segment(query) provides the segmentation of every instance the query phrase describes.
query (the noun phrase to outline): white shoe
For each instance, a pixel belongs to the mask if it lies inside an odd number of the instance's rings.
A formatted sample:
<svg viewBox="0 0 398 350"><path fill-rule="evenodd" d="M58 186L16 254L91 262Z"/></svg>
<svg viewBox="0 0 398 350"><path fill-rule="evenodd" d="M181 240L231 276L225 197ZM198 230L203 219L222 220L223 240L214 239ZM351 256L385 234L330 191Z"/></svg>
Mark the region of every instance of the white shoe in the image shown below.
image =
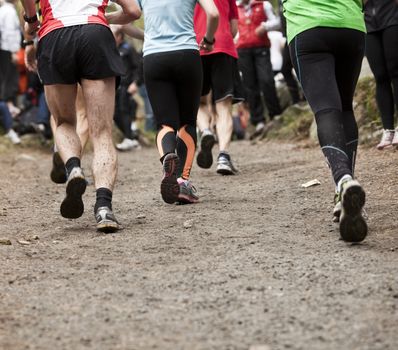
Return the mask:
<svg viewBox="0 0 398 350"><path fill-rule="evenodd" d="M396 128L395 131L394 136L392 142L392 146L397 147L398 145L398 128Z"/></svg>
<svg viewBox="0 0 398 350"><path fill-rule="evenodd" d="M395 135L395 131L394 129L392 130L384 129L383 132L382 137L380 143L375 147L379 150L382 150L387 147L391 146Z"/></svg>
<svg viewBox="0 0 398 350"><path fill-rule="evenodd" d="M122 151L129 151L135 149L140 149L141 147L141 146L137 140L133 140L131 139L125 138L121 143L116 145L117 150Z"/></svg>
<svg viewBox="0 0 398 350"><path fill-rule="evenodd" d="M16 132L12 129L10 129L8 133L5 136L10 139L10 141L14 144L20 144L21 142L21 140Z"/></svg>

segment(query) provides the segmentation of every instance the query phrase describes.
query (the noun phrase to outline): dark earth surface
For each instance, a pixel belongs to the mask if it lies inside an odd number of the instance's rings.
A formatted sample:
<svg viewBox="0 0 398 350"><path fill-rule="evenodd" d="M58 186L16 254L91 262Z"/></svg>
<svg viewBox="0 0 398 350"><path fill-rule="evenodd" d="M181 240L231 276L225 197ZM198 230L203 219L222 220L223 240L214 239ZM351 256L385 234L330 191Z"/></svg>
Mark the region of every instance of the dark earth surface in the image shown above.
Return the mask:
<svg viewBox="0 0 398 350"><path fill-rule="evenodd" d="M257 349L299 349L398 350L398 197L397 152L360 149L356 174L367 192L368 238L360 245L351 245L339 240L338 227L332 222L333 188L329 173L319 149L284 143L261 143L253 145L246 141L232 144L231 154L242 172L236 177L220 177L213 168L209 171L193 168L193 179L201 197L200 204L188 206L168 205L162 202L159 192L161 169L155 148L148 148L132 153L121 154L118 182L114 195L114 210L124 228L119 234L105 235L96 233L93 214L94 186L89 186L85 196L86 211L82 218L74 221L63 219L59 214L59 207L64 195L64 186L49 182L51 154L24 149L0 154L0 238L11 240L11 245L0 244L0 350L29 349L51 350L72 349ZM305 189L300 184L318 178L322 185ZM90 178L89 153L83 163Z"/></svg>

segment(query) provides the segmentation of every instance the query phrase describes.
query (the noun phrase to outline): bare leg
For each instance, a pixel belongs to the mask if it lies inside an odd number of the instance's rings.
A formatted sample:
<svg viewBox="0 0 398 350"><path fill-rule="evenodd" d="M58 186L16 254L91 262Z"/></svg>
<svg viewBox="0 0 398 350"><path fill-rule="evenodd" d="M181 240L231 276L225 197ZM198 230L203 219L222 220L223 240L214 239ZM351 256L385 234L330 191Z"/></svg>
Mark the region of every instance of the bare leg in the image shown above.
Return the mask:
<svg viewBox="0 0 398 350"><path fill-rule="evenodd" d="M80 140L81 144L82 154L79 156L82 157L83 155L84 149L87 143L89 136L88 124L87 120L86 115L85 103L81 87L79 85L78 87L76 101L76 131ZM53 116L51 116L50 120L51 128L55 138L57 126Z"/></svg>
<svg viewBox="0 0 398 350"><path fill-rule="evenodd" d="M86 106L83 94L82 89L79 84L78 88L76 102L76 115L77 121L76 130L80 140L82 148L82 153L83 153L89 137L89 130L88 123L86 115Z"/></svg>
<svg viewBox="0 0 398 350"><path fill-rule="evenodd" d="M201 98L200 105L198 113L197 121L197 125L201 133L200 146L199 151L197 157L197 164L202 168L206 169L210 168L213 162L212 149L215 143L215 138L211 130L212 130L213 116L214 116L213 109L211 103L211 94L206 95Z"/></svg>
<svg viewBox="0 0 398 350"><path fill-rule="evenodd" d="M220 151L228 151L231 140L233 130L232 109L232 98L227 98L227 99L220 101L216 103L217 118L216 125Z"/></svg>
<svg viewBox="0 0 398 350"><path fill-rule="evenodd" d="M82 79L82 86L84 98L86 105L86 111L89 129L90 138L92 142L94 150L93 167L93 171L96 189L105 188L112 191L115 183L117 171L117 154L112 139L112 128L115 98L115 77L99 80L92 80Z"/></svg>
<svg viewBox="0 0 398 350"><path fill-rule="evenodd" d="M54 120L52 124L55 129L54 136L58 150L64 163L69 159L73 157L80 158L81 152L81 143L76 131L76 110L75 105L77 90L77 85L65 85L59 84L57 85L45 86L45 92L48 104Z"/></svg>
<svg viewBox="0 0 398 350"><path fill-rule="evenodd" d="M198 112L197 123L198 129L199 127L200 132L202 132L206 129L210 129L211 117L211 113L210 113L208 101L209 101L210 93L209 95L201 97L200 106Z"/></svg>

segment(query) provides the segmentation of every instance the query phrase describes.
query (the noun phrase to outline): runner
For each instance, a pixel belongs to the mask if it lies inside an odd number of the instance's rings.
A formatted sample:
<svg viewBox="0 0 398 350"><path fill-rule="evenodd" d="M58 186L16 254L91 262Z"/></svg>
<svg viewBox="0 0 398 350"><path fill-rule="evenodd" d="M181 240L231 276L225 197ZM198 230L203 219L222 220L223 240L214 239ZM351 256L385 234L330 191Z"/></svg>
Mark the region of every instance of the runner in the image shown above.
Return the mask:
<svg viewBox="0 0 398 350"><path fill-rule="evenodd" d="M214 49L210 52L201 49L201 54L203 69L203 82L202 97L198 117L198 127L201 133L201 137L200 150L197 157L197 163L202 168L210 168L213 162L212 149L215 143L215 137L211 129L211 122L212 116L209 110L208 103L210 96L215 103L216 117L216 128L220 152L217 161L217 173L224 175L235 175L237 171L232 162L228 150L230 145L233 129L232 105L235 89L235 79L239 79L239 74L237 74L237 53L233 39L237 33L238 27L238 12L235 0L214 0L220 14L220 24L215 36ZM206 33L206 26L207 20L205 11L198 6L195 8L195 29L198 43L202 41Z"/></svg>
<svg viewBox="0 0 398 350"><path fill-rule="evenodd" d="M284 5L285 14L287 21L287 32L293 64L307 99L315 115L320 145L330 167L336 187L336 199L335 216L340 218L340 233L343 240L351 242L363 241L367 234L367 225L362 215L362 211L365 201L365 192L359 183L353 179L358 140L358 130L353 111L353 97L356 85L360 72L365 46L365 26L361 0L336 0L332 2L313 0L285 0Z"/></svg>
<svg viewBox="0 0 398 350"><path fill-rule="evenodd" d="M391 0L369 0L365 2L365 18L367 30L366 55L371 69L375 77L376 83L376 99L382 122L383 128L383 134L380 142L376 147L380 150L390 146L398 146L398 128L394 128L394 102L398 109L398 3Z"/></svg>
<svg viewBox="0 0 398 350"><path fill-rule="evenodd" d="M157 123L158 133L156 139L164 174L161 184L161 193L163 200L167 203L195 203L199 200L195 189L189 179L196 147L196 120L202 83L202 72L200 59L193 26L193 16L196 0L137 0L145 16L144 65L144 75L150 101L153 108ZM203 7L208 19L206 29L206 34L200 45L203 50L211 51L213 47L214 37L218 22L218 12L212 0L198 0L199 4ZM120 23L117 18L113 23Z"/></svg>
<svg viewBox="0 0 398 350"><path fill-rule="evenodd" d="M276 89L273 71L271 61L271 42L267 32L276 29L280 27L280 20L274 13L271 5L269 1L262 2L254 0L241 0L238 6L239 16L238 26L239 30L239 37L236 44L239 58L238 59L239 68L242 73L242 77L250 110L251 123L256 127L255 132L251 135L251 139L261 135L268 129L272 128L273 119L282 112ZM263 102L259 93L261 93L268 111L270 122L266 127Z"/></svg>
<svg viewBox="0 0 398 350"><path fill-rule="evenodd" d="M40 0L40 6L44 17L39 31L38 60L38 72L44 84L47 101L57 126L55 137L58 150L67 170L66 196L61 205L60 211L63 217L74 219L80 217L84 210L82 196L86 188L86 182L80 163L82 145L76 131L76 111L75 104L77 92L77 82L81 84L86 106L86 112L90 136L94 147L93 169L96 191L96 201L94 209L98 230L104 232L114 232L119 229L119 225L112 211L112 193L117 173L117 156L112 140L112 124L115 95L115 78L123 74L123 66L112 35L105 18L105 10L108 4L108 0ZM36 14L35 0L21 0L25 10L24 18L27 23L27 32L31 34L37 30L40 24ZM139 17L139 10L134 2L126 0L115 0L123 7L125 23ZM33 54L27 57L28 68L34 69L36 65Z"/></svg>

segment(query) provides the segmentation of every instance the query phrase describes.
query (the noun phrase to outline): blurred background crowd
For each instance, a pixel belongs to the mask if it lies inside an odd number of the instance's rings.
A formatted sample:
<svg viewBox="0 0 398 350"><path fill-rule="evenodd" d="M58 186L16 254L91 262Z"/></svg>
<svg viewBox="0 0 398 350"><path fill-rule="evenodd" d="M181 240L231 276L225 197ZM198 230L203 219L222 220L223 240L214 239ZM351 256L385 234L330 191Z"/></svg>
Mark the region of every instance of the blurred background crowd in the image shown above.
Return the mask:
<svg viewBox="0 0 398 350"><path fill-rule="evenodd" d="M293 104L300 108L304 107L306 103L293 69L286 41L286 25L283 15L282 0L259 2L251 0L241 0L236 2L239 10L238 33L235 37L235 42L238 53L239 83L243 88L239 95L245 100L234 105L233 113L234 125L234 139L241 139L263 135L272 127L273 119L282 113L284 109ZM45 143L51 144L52 136L50 116L41 82L36 73L28 72L25 67L22 28L23 21L18 0L0 0L0 137L5 137L15 144L23 143L23 135L35 134ZM367 0L364 6L368 35L367 57L377 82L376 98L383 127L382 137L377 149L383 149L391 145L398 145L398 133L395 128L394 119L394 104L398 104L398 49L395 43L398 37L398 4L393 0ZM119 27L112 28L119 50L127 69L127 74L122 77L116 96L115 125L120 131L122 136L116 146L119 151L139 150L142 134L156 133L154 118L143 79L142 44L139 40L128 38ZM143 25L140 21L137 26Z"/></svg>

